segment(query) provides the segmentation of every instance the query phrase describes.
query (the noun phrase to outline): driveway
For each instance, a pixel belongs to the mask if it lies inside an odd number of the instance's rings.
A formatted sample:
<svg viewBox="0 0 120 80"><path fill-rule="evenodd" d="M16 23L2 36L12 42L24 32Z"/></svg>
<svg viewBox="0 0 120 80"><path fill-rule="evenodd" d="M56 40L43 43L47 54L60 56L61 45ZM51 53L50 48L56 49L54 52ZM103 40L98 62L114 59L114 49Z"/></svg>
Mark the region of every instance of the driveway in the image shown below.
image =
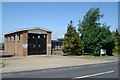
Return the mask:
<svg viewBox="0 0 120 80"><path fill-rule="evenodd" d="M1 58L3 62L3 64L6 66L4 66L2 71L4 72L2 73L13 72L23 71L36 70L46 69L53 68L65 67L76 66L84 65L93 64L106 63L110 62L114 62L118 60L117 57L110 57L110 59L108 58L103 59L99 58L88 58L80 56L81 57L71 56L56 56L50 55L52 56L42 55L31 55L33 56L21 57L17 57L5 58Z"/></svg>

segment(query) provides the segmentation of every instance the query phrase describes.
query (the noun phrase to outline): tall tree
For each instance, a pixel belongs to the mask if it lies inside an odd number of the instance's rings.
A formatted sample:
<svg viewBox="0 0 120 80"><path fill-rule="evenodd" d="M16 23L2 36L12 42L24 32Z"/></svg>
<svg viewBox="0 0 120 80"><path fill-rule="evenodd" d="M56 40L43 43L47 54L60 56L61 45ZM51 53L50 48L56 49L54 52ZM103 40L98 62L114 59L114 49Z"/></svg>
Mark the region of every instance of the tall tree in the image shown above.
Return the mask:
<svg viewBox="0 0 120 80"><path fill-rule="evenodd" d="M82 53L82 45L81 41L79 37L79 35L76 30L74 26L73 28L72 22L71 20L69 25L68 23L67 33L65 34L63 43L62 50L63 51L65 55L81 55Z"/></svg>
<svg viewBox="0 0 120 80"><path fill-rule="evenodd" d="M91 55L98 56L100 55L100 49L103 48L108 49L108 45L107 47L108 43L110 46L110 42L111 44L113 40L112 37L111 32L109 30L109 26L108 26L105 24L104 23L101 27L101 23L99 22L101 17L102 18L103 18L103 14L100 13L100 9L98 8L91 8L86 14L84 17L84 18L81 23L79 20L78 29L79 33L82 34L81 39L84 43L84 52L90 53ZM110 54L112 53L107 53Z"/></svg>

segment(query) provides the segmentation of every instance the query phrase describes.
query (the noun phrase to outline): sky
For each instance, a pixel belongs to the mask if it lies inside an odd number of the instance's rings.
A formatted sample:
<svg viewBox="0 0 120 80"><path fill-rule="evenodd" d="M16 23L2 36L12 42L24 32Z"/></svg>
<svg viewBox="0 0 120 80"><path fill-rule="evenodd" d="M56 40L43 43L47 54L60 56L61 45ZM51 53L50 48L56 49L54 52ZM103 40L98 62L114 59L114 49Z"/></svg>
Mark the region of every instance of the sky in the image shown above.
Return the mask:
<svg viewBox="0 0 120 80"><path fill-rule="evenodd" d="M68 25L71 20L73 21L73 24L76 28L77 30L78 26L77 27L79 20L82 20L84 16L89 9L93 7L98 8L100 8L101 14L104 14L104 16L100 21L101 23L105 23L110 26L110 30L113 31L117 28L118 24L118 3L116 2L3 2L2 5L2 34L10 33L8 32L19 30L17 29L28 28L38 27L45 28L51 30L52 30L52 39L62 38L66 32L67 28Z"/></svg>

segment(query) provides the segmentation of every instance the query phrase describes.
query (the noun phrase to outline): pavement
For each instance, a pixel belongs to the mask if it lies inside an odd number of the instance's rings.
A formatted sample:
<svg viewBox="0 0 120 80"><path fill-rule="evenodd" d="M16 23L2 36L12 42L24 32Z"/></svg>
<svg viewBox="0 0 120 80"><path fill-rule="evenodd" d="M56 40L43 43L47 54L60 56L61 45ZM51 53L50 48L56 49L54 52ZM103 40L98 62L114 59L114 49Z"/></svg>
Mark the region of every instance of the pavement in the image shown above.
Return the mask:
<svg viewBox="0 0 120 80"><path fill-rule="evenodd" d="M6 53L2 50L0 50L0 58L5 57L12 57L13 55Z"/></svg>
<svg viewBox="0 0 120 80"><path fill-rule="evenodd" d="M0 69L4 67L4 65L1 59L0 60ZM3 50L0 50L0 57L4 56L3 55L2 52L3 54ZM1 73L1 69L0 71ZM5 55L6 55L6 54L5 53Z"/></svg>
<svg viewBox="0 0 120 80"><path fill-rule="evenodd" d="M118 62L111 62L109 63L103 63L97 64L83 65L74 67L62 68L55 69L43 70L34 70L30 71L16 72L4 73L2 74L3 78L13 78L11 79L16 78L34 78L33 80L37 78L39 79L38 80L40 79L38 78L43 78L42 80L47 80L45 79L44 78L55 78L52 80L56 80L56 79L58 80L57 78L67 78L75 80L79 80L77 79L84 80L80 78L100 78L100 79L88 79L90 80L101 80L101 79L104 80L119 80L117 79L118 77ZM58 79L60 80L64 80L62 79ZM85 79L87 80L89 80L87 79ZM64 79L65 80L67 79Z"/></svg>
<svg viewBox="0 0 120 80"><path fill-rule="evenodd" d="M21 56L16 57L16 56L14 57L0 58L5 66L2 69L2 73L16 72L23 71L38 70L46 69L57 68L65 67L76 66L86 65L93 64L105 63L118 61L118 58L117 57L113 57L103 58L104 59L100 58L88 58L81 56L78 57L74 56L58 56L50 55L52 56L42 55L31 55L33 56L19 57Z"/></svg>

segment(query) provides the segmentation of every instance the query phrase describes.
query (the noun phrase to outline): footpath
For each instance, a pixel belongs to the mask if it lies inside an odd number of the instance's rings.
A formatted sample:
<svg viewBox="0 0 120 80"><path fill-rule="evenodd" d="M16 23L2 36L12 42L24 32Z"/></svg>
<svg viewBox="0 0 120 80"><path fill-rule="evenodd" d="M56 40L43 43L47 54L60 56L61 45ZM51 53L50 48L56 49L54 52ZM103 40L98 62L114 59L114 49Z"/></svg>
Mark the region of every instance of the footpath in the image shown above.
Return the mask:
<svg viewBox="0 0 120 80"><path fill-rule="evenodd" d="M82 56L77 57L75 56L59 56L55 55L57 56L51 55L52 56L42 55L31 55L33 56L21 57L15 57L1 58L2 61L5 66L2 69L2 73L15 72L23 71L38 70L46 69L55 68L67 67L76 66L85 65L94 64L105 63L118 61L118 57L107 57L103 58L105 57L101 58L90 58Z"/></svg>

